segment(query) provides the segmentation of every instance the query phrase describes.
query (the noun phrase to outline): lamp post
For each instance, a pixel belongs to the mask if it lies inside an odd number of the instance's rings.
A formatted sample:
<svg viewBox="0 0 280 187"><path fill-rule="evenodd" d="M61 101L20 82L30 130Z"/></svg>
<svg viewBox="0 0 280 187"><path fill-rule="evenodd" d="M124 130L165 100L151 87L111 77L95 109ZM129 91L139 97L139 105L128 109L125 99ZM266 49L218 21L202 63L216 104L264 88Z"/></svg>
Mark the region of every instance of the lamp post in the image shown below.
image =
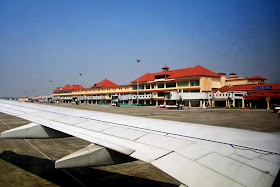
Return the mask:
<svg viewBox="0 0 280 187"><path fill-rule="evenodd" d="M79 98L79 102L80 104L81 92L81 79L82 73L79 73L80 77L80 89Z"/></svg>
<svg viewBox="0 0 280 187"><path fill-rule="evenodd" d="M139 64L141 60L139 57L137 60L136 58L137 66L137 71L138 75L137 82L137 107L139 104Z"/></svg>
<svg viewBox="0 0 280 187"><path fill-rule="evenodd" d="M50 80L50 98L49 102L53 101L52 100L51 94L52 96L51 86L52 80Z"/></svg>
<svg viewBox="0 0 280 187"><path fill-rule="evenodd" d="M33 101L32 101L33 103L35 99L36 102L35 97L35 89L33 89Z"/></svg>

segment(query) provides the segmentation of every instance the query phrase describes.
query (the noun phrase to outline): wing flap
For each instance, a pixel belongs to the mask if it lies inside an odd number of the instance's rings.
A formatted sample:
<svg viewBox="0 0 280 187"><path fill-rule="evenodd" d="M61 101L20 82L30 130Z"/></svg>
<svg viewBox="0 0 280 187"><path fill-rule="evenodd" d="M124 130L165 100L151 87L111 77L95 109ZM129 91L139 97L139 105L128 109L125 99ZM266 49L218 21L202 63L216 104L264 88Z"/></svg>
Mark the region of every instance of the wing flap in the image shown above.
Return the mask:
<svg viewBox="0 0 280 187"><path fill-rule="evenodd" d="M219 186L221 187L234 186L239 187L243 186L243 185L225 176L210 169L205 166L174 152L171 153L151 163L152 164L175 178L188 186L197 187L206 186L211 187L215 187Z"/></svg>
<svg viewBox="0 0 280 187"><path fill-rule="evenodd" d="M245 186L253 186L251 187L258 186L272 186L274 179L274 177L270 175L270 174L249 166L233 159L222 155L217 153L211 153L197 160L197 162L219 173L221 173L229 178L233 179L233 180L237 181Z"/></svg>

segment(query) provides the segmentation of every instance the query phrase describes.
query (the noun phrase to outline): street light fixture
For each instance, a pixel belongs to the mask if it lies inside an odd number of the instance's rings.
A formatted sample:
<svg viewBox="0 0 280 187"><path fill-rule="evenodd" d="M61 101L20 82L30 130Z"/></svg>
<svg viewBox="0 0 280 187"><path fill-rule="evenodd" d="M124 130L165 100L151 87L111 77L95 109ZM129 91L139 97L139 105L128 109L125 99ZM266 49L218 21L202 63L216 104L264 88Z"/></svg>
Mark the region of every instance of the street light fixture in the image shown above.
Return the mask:
<svg viewBox="0 0 280 187"><path fill-rule="evenodd" d="M139 57L137 60L136 58L137 66L138 77L137 80L137 107L139 104L139 64L141 60Z"/></svg>

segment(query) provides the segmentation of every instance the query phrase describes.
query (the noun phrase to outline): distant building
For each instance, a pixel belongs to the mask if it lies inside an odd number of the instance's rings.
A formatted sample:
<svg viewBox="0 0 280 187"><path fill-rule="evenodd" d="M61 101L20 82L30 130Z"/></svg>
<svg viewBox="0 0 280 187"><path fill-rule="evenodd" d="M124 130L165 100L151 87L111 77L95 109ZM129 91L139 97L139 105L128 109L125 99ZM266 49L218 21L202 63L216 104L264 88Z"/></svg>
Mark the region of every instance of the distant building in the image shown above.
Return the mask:
<svg viewBox="0 0 280 187"><path fill-rule="evenodd" d="M147 105L177 104L176 100L164 100L164 93L168 91L178 91L186 93L223 93L227 96L227 92L236 97L230 98L221 98L222 94L215 94L211 102L209 99L208 104L211 106L223 105L228 106L235 106L244 107L244 98L240 99L239 95L247 95L243 93L251 94L251 90L249 91L245 89L234 89L240 86L244 88L249 87L249 85L253 85L257 86L264 85L266 78L258 76L254 76L250 78L246 77L237 78L235 73L231 73L227 79L225 73L216 73L199 65L194 67L174 70L172 70L167 66L161 67L162 71L154 73L147 73L132 81L126 85L118 85L111 81L106 79L94 84L89 88L85 88L80 85L67 85L63 87L57 87L54 91L53 99L58 102L69 103L75 101L81 101L81 103L96 104L108 104L113 102L112 97L119 95L127 95L128 100L122 101L122 104L137 104L137 97L138 97L140 105ZM185 106L202 107L202 100L196 99L190 99L183 103ZM139 89L137 84L139 80ZM139 95L137 96L137 91L138 89Z"/></svg>
<svg viewBox="0 0 280 187"><path fill-rule="evenodd" d="M245 84L241 85L225 86L217 90L216 92L220 92L222 93L227 92L238 91L242 91L247 93L247 96L244 97L245 101L245 105L246 107L255 108L268 108L267 104L268 106L267 100L269 100L269 108L273 108L273 105L279 105L280 103L280 83L274 83L262 84L259 83L255 84ZM225 107L225 103L219 102L219 105L224 105Z"/></svg>
<svg viewBox="0 0 280 187"><path fill-rule="evenodd" d="M27 102L29 98L30 97L20 97L19 96L18 101L24 102Z"/></svg>
<svg viewBox="0 0 280 187"><path fill-rule="evenodd" d="M54 94L58 94L71 93L74 91L78 90L82 89L80 90L85 90L85 88L81 85L74 85L72 86L68 84L66 86L62 87L57 87L53 92Z"/></svg>
<svg viewBox="0 0 280 187"><path fill-rule="evenodd" d="M236 77L236 73L232 73L234 72L230 73L230 76L226 79L225 80L225 85L227 86L238 85L255 84L261 84L265 83L266 78L264 78L260 76L254 76L250 78L246 77Z"/></svg>
<svg viewBox="0 0 280 187"><path fill-rule="evenodd" d="M201 66L197 65L196 67L173 70L166 66L164 66L160 72L154 73L148 73L132 81L131 80L131 84L125 85L118 85L107 79L93 85L92 87L85 89L82 87L81 91L81 95L85 97L80 98L83 103L85 99L86 101L91 104L111 103L112 99L112 95L129 95L127 94L136 95L137 93L137 82L139 79L139 97L142 96L139 100L139 104L154 105L159 105L165 103L164 98L164 92L167 91L178 90L182 90L185 92L210 92L224 86L223 77L219 74L212 71ZM54 96L60 97L61 102L70 102L78 98L80 94L80 90L79 85L67 85L63 87L59 87L54 90ZM191 101L193 106L201 106L201 103L198 101ZM129 102L136 103L136 96L130 101L126 101ZM187 105L190 103L184 103Z"/></svg>

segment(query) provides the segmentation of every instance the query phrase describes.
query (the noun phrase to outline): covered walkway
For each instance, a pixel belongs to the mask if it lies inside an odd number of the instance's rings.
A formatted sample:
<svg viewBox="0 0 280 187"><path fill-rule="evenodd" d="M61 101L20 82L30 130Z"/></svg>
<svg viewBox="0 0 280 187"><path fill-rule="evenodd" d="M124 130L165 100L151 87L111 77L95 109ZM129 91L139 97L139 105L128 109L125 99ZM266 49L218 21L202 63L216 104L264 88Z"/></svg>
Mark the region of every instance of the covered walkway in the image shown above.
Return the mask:
<svg viewBox="0 0 280 187"><path fill-rule="evenodd" d="M268 108L266 109L274 108L274 105L280 104L280 93L268 92L258 92L244 97L246 102L246 105L249 105L250 108Z"/></svg>

